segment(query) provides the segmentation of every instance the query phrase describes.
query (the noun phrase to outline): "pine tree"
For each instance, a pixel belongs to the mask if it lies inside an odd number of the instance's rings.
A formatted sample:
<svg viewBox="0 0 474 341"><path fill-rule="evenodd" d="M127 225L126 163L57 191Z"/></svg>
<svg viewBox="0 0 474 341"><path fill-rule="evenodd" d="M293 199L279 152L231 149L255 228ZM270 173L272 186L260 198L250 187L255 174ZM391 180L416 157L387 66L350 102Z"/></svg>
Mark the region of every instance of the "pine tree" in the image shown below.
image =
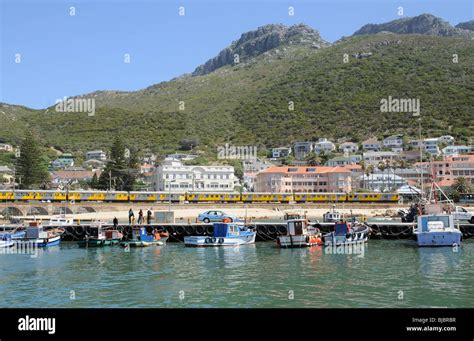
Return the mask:
<svg viewBox="0 0 474 341"><path fill-rule="evenodd" d="M116 137L112 146L110 154L110 159L107 163L99 178L98 185L99 189L104 189L114 188L117 190L124 190L124 183L127 179L126 178L128 171L128 164L127 160L125 156L125 146L123 142L120 137Z"/></svg>
<svg viewBox="0 0 474 341"><path fill-rule="evenodd" d="M93 189L98 189L99 187L99 180L97 176L97 172L96 174L95 172L89 184L89 186Z"/></svg>
<svg viewBox="0 0 474 341"><path fill-rule="evenodd" d="M25 189L36 187L45 188L50 181L50 178L45 159L39 146L37 141L31 132L29 132L23 141L20 146L20 156L17 162L16 172L16 176L21 182L20 188Z"/></svg>
<svg viewBox="0 0 474 341"><path fill-rule="evenodd" d="M126 172L123 177L122 186L122 190L127 191L132 191L134 188L135 182L136 182L139 165L139 160L138 151L134 149L130 150L130 155L127 166L128 166Z"/></svg>

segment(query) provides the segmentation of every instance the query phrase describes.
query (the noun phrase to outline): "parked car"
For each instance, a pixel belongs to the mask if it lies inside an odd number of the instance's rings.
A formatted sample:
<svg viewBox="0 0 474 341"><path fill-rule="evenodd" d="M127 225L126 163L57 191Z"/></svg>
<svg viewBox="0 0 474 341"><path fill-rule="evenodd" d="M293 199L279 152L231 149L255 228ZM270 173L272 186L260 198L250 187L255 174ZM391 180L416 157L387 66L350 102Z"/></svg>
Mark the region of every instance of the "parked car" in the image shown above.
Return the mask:
<svg viewBox="0 0 474 341"><path fill-rule="evenodd" d="M231 223L237 221L237 217L229 215L222 211L218 210L210 210L202 213L198 215L198 221L205 222L203 223L216 222L220 222L225 218L229 218Z"/></svg>
<svg viewBox="0 0 474 341"><path fill-rule="evenodd" d="M454 217L454 220L466 220L470 222L472 224L474 224L474 214L463 207L459 206L455 206L455 207L452 213Z"/></svg>

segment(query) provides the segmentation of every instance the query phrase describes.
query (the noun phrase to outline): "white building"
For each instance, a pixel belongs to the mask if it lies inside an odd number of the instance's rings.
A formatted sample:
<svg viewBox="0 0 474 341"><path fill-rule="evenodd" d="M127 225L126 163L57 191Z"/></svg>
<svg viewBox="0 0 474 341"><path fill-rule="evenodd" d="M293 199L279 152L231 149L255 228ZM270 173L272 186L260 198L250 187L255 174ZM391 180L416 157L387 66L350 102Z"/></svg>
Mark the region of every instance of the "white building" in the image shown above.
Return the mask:
<svg viewBox="0 0 474 341"><path fill-rule="evenodd" d="M314 144L314 151L316 154L325 153L329 153L333 152L336 148L335 144L325 138L321 138L318 142Z"/></svg>
<svg viewBox="0 0 474 341"><path fill-rule="evenodd" d="M289 147L279 147L277 148L273 148L272 151L272 157L275 158L279 158L289 156L291 153L291 148Z"/></svg>
<svg viewBox="0 0 474 341"><path fill-rule="evenodd" d="M424 148L426 152L431 154L434 155L438 155L440 154L440 150L438 145L439 143L439 139L437 138L428 138L424 140Z"/></svg>
<svg viewBox="0 0 474 341"><path fill-rule="evenodd" d="M3 143L0 143L0 152L13 152L13 147L11 145Z"/></svg>
<svg viewBox="0 0 474 341"><path fill-rule="evenodd" d="M383 172L379 172L367 175L366 174L362 175L359 179L359 184L360 188L364 188L374 192L390 192L396 190L401 187L407 185L407 180L395 174L391 170L387 170Z"/></svg>
<svg viewBox="0 0 474 341"><path fill-rule="evenodd" d="M182 164L179 160L167 158L162 163L154 172L154 186L156 191L187 192L231 192L238 183L238 179L234 175L234 168L230 166L187 166Z"/></svg>
<svg viewBox="0 0 474 341"><path fill-rule="evenodd" d="M393 136L386 137L383 141L383 146L387 148L403 148L403 135L391 135Z"/></svg>
<svg viewBox="0 0 474 341"><path fill-rule="evenodd" d="M434 155L438 155L440 154L439 143L440 143L439 138L426 138L425 140L424 138L422 145L424 150L428 153ZM414 148L420 148L420 140L410 140L408 144Z"/></svg>
<svg viewBox="0 0 474 341"><path fill-rule="evenodd" d="M107 159L106 154L104 151L100 150L95 150L91 151L88 151L86 154L86 160L93 160L106 161Z"/></svg>
<svg viewBox="0 0 474 341"><path fill-rule="evenodd" d="M294 155L297 161L298 160L304 160L307 155L314 151L314 143L309 141L305 141L307 142L296 142L294 145Z"/></svg>
<svg viewBox="0 0 474 341"><path fill-rule="evenodd" d="M380 163L391 162L398 159L399 155L396 153L389 151L373 151L371 152L367 152L363 154L363 158L365 163L368 164L377 165Z"/></svg>
<svg viewBox="0 0 474 341"><path fill-rule="evenodd" d="M445 135L438 138L438 139L440 143L445 143L443 144L451 145L453 144L455 140L453 136L447 135Z"/></svg>
<svg viewBox="0 0 474 341"><path fill-rule="evenodd" d="M370 138L362 142L362 148L367 151L380 151L382 146L381 142L376 139L378 138Z"/></svg>
<svg viewBox="0 0 474 341"><path fill-rule="evenodd" d="M448 146L442 149L442 151L443 155L448 156L462 154L467 154L471 153L474 149L472 146L458 145L456 146Z"/></svg>
<svg viewBox="0 0 474 341"><path fill-rule="evenodd" d="M357 144L353 142L344 142L339 145L339 149L342 153L347 154L351 154L357 152L359 148Z"/></svg>

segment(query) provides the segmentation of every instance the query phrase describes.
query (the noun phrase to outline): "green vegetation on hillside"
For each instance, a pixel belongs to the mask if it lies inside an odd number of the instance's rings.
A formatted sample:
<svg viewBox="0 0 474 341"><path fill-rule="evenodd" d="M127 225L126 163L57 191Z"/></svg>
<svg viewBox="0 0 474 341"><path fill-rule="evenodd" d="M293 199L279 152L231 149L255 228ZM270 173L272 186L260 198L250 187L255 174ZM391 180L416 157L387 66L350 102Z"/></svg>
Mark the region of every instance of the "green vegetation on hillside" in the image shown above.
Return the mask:
<svg viewBox="0 0 474 341"><path fill-rule="evenodd" d="M97 108L95 116L89 116L85 113L56 113L53 107L43 111L21 109L13 115L11 109L0 108L8 113L8 123L0 125L0 135L16 143L27 125L41 134L44 144L81 154L88 150L109 148L116 136L121 136L126 147L152 151L162 155L178 150L183 139L200 141L194 151L205 151L210 158L215 157L216 147L227 143L235 145L256 145L259 150L322 137L333 139L344 138L359 142L371 136L383 137L400 132L416 139L418 127L409 113L380 113L380 100L387 97L420 99L424 136L453 135L460 144L473 136L472 110L474 102L474 83L472 79L474 64L474 41L460 38L413 35L379 34L345 38L333 46L318 50L296 45L283 47L237 65L224 67L204 76L184 76L135 92L104 91L93 93ZM353 54L371 52L368 58L354 58ZM453 64L453 54L458 54L459 62ZM349 63L342 62L345 54L349 56ZM288 109L291 101L295 110Z"/></svg>

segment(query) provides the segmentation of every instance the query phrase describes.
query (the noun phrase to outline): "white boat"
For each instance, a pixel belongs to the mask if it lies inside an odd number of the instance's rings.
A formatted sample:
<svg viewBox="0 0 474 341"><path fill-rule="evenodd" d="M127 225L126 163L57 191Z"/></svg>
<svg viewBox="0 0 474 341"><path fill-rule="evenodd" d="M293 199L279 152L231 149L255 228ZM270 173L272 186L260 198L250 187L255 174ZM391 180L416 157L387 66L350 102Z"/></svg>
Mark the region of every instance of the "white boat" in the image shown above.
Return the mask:
<svg viewBox="0 0 474 341"><path fill-rule="evenodd" d="M417 216L417 225L414 231L414 235L418 246L422 247L427 246L458 246L461 244L462 236L462 232L454 226L454 218L452 214L443 213L441 206L434 204L430 204L425 207L426 214Z"/></svg>
<svg viewBox="0 0 474 341"><path fill-rule="evenodd" d="M18 239L19 242L24 243L30 243L34 244L39 247L43 247L50 246L59 245L61 239L61 235L54 231L44 231L43 226L37 221L32 221L27 228L25 237Z"/></svg>
<svg viewBox="0 0 474 341"><path fill-rule="evenodd" d="M321 233L320 230L316 228L309 225L307 219L298 218L300 219L296 219L288 220L287 225L287 234L277 238L277 245L282 248L288 248L309 247L323 244L322 243Z"/></svg>
<svg viewBox="0 0 474 341"><path fill-rule="evenodd" d="M255 231L249 230L239 224L233 223L213 223L213 236L188 236L184 237L185 246L196 247L206 247L229 246L236 246L255 243L256 233Z"/></svg>

